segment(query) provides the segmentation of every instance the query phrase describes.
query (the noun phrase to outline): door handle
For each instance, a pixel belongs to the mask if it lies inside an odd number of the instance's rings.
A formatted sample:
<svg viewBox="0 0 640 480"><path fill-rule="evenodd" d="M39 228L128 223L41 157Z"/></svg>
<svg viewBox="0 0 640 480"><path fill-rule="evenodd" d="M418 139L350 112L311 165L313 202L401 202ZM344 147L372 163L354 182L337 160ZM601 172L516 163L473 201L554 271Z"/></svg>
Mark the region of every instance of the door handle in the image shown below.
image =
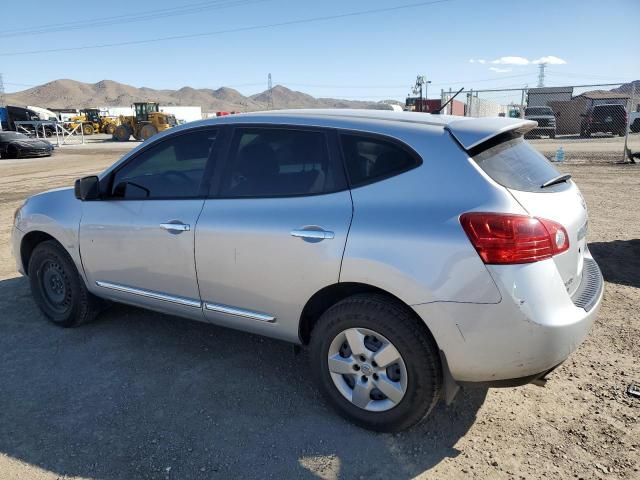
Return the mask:
<svg viewBox="0 0 640 480"><path fill-rule="evenodd" d="M190 231L190 226L189 224L179 223L162 223L159 227L171 233L178 233L186 231Z"/></svg>
<svg viewBox="0 0 640 480"><path fill-rule="evenodd" d="M333 231L319 230L299 229L295 229L290 232L291 236L300 238L305 239L315 240L317 241L327 239L332 239L336 236Z"/></svg>

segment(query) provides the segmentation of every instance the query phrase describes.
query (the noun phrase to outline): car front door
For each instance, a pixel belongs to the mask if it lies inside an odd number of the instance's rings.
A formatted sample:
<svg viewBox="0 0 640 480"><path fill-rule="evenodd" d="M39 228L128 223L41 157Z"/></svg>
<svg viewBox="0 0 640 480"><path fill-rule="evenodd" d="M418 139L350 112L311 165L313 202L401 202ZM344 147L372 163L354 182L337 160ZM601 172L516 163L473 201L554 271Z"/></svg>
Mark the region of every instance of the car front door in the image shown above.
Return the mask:
<svg viewBox="0 0 640 480"><path fill-rule="evenodd" d="M173 314L203 319L194 263L194 233L208 187L208 173L214 161L217 131L213 129L199 129L175 134L152 144L120 166L106 179L101 200L83 202L83 213L80 228L80 248L82 261L90 289L100 296Z"/></svg>
<svg viewBox="0 0 640 480"><path fill-rule="evenodd" d="M225 167L221 171L213 196L206 201L196 229L196 263L205 319L210 322L293 341L298 340L298 324L303 306L312 295L326 286L338 282L342 257L352 216L352 202L336 147L337 138L334 132L317 129L242 126L235 128L229 144Z"/></svg>

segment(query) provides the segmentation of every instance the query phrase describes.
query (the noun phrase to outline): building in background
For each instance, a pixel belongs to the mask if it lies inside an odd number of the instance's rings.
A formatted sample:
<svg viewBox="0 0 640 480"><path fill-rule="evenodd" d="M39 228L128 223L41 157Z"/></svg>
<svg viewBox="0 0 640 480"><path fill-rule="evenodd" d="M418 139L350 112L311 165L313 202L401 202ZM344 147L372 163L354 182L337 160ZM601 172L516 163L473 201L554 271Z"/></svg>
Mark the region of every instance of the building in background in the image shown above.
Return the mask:
<svg viewBox="0 0 640 480"><path fill-rule="evenodd" d="M573 96L573 87L541 87L539 88L530 88L527 92L527 101L526 103L528 107L550 106L549 102L570 101Z"/></svg>

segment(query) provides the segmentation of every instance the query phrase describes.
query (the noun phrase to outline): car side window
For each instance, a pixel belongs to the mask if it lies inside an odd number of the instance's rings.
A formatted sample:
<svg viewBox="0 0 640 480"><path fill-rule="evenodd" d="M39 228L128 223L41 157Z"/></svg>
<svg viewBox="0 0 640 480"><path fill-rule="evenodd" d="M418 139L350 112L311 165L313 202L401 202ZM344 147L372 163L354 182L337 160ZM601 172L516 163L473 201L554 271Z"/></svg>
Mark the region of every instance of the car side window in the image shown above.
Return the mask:
<svg viewBox="0 0 640 480"><path fill-rule="evenodd" d="M213 129L207 129L183 134L179 134L159 142L130 160L120 169L116 171L111 186L111 197L119 199L170 199L191 198L199 196L201 183L206 165L217 137L217 131Z"/></svg>
<svg viewBox="0 0 640 480"><path fill-rule="evenodd" d="M340 138L348 175L351 187L355 187L398 174L420 165L421 161L419 157L394 142L378 138L353 134L341 134Z"/></svg>
<svg viewBox="0 0 640 480"><path fill-rule="evenodd" d="M236 128L230 145L229 162L221 180L220 197L263 197L309 195L329 192L344 188L344 178L333 166L329 155L328 140L325 132L319 131L278 128Z"/></svg>

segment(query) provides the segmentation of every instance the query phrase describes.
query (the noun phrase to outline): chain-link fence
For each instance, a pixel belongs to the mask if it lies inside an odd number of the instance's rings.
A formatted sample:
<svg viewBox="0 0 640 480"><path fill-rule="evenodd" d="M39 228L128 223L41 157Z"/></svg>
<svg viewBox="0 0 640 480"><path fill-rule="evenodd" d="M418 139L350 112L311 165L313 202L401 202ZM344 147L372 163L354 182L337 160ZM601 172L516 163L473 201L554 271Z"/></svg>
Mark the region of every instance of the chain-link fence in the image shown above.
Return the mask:
<svg viewBox="0 0 640 480"><path fill-rule="evenodd" d="M466 90L458 93L451 91L441 91L441 105L455 97L441 113L478 117L500 116L535 120L539 125L526 135L532 144L549 159L563 161L599 161L614 162L631 161L634 153L640 151L640 89L634 82L625 84L579 85L575 86L505 89Z"/></svg>

